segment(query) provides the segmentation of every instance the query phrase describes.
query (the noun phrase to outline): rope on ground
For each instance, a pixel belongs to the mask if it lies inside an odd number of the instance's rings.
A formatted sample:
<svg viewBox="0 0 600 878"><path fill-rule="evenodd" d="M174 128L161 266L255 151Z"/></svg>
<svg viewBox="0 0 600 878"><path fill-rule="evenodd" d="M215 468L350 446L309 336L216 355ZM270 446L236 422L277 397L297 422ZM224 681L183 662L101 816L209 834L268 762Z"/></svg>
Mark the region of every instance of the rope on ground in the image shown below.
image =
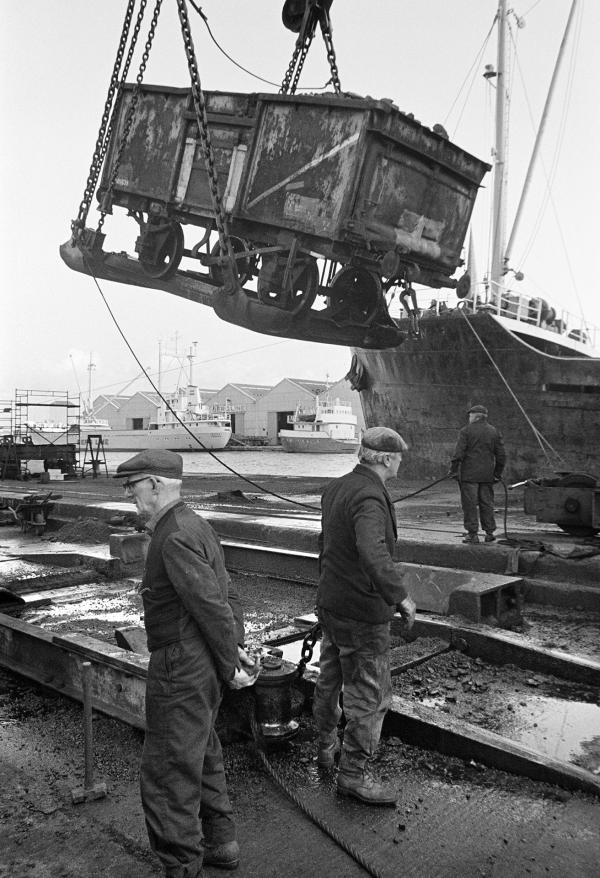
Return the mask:
<svg viewBox="0 0 600 878"><path fill-rule="evenodd" d="M370 875L374 878L384 878L381 872L365 858L363 854L339 835L294 792L283 778L278 770L272 766L260 744L261 736L255 716L251 713L250 718L254 748L259 759L269 776L302 812Z"/></svg>

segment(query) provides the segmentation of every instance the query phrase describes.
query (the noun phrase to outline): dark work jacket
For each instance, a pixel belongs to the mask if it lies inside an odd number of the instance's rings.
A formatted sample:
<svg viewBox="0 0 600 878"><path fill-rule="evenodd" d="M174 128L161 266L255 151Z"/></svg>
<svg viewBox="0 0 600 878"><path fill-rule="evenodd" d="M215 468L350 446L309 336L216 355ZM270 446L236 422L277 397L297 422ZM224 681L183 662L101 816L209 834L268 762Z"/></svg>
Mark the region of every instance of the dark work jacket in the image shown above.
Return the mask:
<svg viewBox="0 0 600 878"><path fill-rule="evenodd" d="M358 464L353 471L331 482L322 494L322 531L319 538L320 554L319 558L320 574L317 598L317 605L337 615L369 623L382 623L391 620L398 604L407 596L401 566L392 560L397 536L394 509L381 478L366 465Z"/></svg>
<svg viewBox="0 0 600 878"><path fill-rule="evenodd" d="M181 640L201 637L209 648L219 675L225 682L231 679L238 664L237 645L243 643L244 634L241 607L237 593L232 586L224 565L223 551L217 536L211 526L181 501L167 511L158 521L149 545L141 591L144 607L144 621L150 651Z"/></svg>
<svg viewBox="0 0 600 878"><path fill-rule="evenodd" d="M486 421L476 421L469 424L460 431L455 450L452 459L451 470L458 473L460 468L460 481L464 482L485 483L492 483L495 477L500 477L504 468L506 458L502 436L498 430Z"/></svg>

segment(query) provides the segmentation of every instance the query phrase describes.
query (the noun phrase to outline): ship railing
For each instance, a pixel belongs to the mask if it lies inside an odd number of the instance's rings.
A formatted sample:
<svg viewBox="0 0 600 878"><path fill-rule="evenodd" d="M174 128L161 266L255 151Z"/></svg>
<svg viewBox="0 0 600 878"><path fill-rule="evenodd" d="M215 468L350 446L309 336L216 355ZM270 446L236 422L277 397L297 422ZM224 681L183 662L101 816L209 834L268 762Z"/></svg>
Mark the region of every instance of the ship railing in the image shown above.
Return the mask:
<svg viewBox="0 0 600 878"><path fill-rule="evenodd" d="M210 406L210 412L214 415L220 414L223 415L228 415L232 413L246 413L248 409L247 405L243 404L215 404Z"/></svg>
<svg viewBox="0 0 600 878"><path fill-rule="evenodd" d="M547 301L538 297L532 298L506 291L499 297L493 297L491 301L481 307L488 309L491 307L498 315L539 327L551 331L592 348L596 348L600 342L600 330L582 317L563 309L559 312L549 305Z"/></svg>

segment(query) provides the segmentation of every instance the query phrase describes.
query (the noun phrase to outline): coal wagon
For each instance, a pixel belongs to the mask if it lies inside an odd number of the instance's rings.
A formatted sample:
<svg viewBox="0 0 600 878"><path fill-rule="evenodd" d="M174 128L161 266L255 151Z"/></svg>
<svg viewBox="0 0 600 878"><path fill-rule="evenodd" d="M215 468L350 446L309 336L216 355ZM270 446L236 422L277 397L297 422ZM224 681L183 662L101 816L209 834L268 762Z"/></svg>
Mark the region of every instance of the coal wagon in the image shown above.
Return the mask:
<svg viewBox="0 0 600 878"><path fill-rule="evenodd" d="M455 275L477 191L488 166L453 143L438 125L431 131L387 100L335 95L259 94L204 92L214 166L239 281L237 294L226 299L215 294L215 310L226 319L264 331L339 343L389 344L398 333L385 304L385 292L395 284L406 295L415 282L432 287L456 287ZM191 275L201 285L223 286L223 258L214 236L214 206L191 90L145 85L138 91L125 87L113 114L110 140L97 195L103 212L124 207L140 226L136 249L144 274L165 290L182 274L181 259L193 260Z"/></svg>

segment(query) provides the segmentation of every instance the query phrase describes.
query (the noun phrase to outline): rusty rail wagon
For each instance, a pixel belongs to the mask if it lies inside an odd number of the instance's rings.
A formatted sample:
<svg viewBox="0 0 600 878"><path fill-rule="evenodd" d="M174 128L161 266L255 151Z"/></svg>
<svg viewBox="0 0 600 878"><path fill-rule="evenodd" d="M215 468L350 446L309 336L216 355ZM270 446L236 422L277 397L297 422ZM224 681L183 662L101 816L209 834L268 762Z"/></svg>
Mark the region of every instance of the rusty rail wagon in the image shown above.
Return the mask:
<svg viewBox="0 0 600 878"><path fill-rule="evenodd" d="M264 332L332 343L382 347L398 344L403 337L386 309L385 292L395 285L409 302L414 281L436 288L469 283L452 277L461 263L460 254L477 191L488 166L449 141L440 125L430 130L389 101L332 94L302 96L283 94L204 93L214 164L237 271L236 290L227 289L221 246L214 243L215 219L213 198L191 90L148 85L124 87L113 113L110 138L97 194L103 213L122 207L140 225L136 246L138 262L102 252L103 236L91 232L79 241L88 246L85 267L74 250L65 245L61 254L72 267L94 272L97 276L156 287L209 304L226 320Z"/></svg>

